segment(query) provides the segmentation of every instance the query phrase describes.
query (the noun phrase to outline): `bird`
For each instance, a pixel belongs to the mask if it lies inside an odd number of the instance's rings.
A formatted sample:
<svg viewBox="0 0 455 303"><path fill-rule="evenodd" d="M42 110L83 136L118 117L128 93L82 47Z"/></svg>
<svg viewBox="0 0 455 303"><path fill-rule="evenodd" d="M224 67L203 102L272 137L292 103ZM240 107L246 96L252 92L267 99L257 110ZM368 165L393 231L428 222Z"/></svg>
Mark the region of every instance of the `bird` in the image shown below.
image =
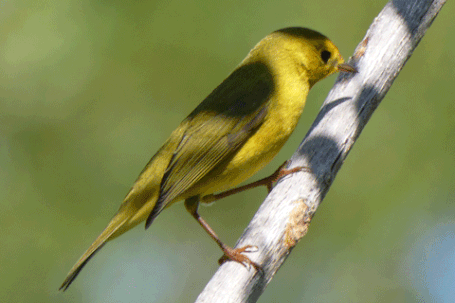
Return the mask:
<svg viewBox="0 0 455 303"><path fill-rule="evenodd" d="M272 160L283 146L295 128L301 115L310 89L320 80L338 71L355 73L356 69L344 61L337 47L326 37L317 31L300 27L288 27L273 32L261 40L227 78L206 97L177 127L144 168L121 204L117 212L104 230L74 265L59 289L66 290L91 258L107 243L144 221L146 230L163 210L176 202L183 200L186 208L222 249L224 261L231 260L260 269L260 265L253 262L245 255L252 247L248 246L235 249L223 243L198 212L198 204L211 202L225 195L216 193L231 189L252 176ZM290 172L282 168L270 178L255 185L270 185L270 181Z"/></svg>

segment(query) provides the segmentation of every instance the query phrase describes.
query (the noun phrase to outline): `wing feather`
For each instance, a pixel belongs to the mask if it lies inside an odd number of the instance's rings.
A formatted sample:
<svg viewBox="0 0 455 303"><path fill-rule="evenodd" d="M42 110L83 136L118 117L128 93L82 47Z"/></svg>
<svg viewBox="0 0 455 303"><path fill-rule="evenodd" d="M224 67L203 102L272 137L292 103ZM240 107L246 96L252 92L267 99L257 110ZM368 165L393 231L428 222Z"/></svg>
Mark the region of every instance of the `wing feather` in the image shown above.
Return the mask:
<svg viewBox="0 0 455 303"><path fill-rule="evenodd" d="M218 87L182 122L181 127L185 127L185 131L163 176L160 189L160 196L154 208L146 221L147 228L164 207L184 193L221 163L233 155L255 132L262 124L267 114L269 100L274 89L273 80L271 74L265 65L260 63L254 63L242 66L236 70Z"/></svg>

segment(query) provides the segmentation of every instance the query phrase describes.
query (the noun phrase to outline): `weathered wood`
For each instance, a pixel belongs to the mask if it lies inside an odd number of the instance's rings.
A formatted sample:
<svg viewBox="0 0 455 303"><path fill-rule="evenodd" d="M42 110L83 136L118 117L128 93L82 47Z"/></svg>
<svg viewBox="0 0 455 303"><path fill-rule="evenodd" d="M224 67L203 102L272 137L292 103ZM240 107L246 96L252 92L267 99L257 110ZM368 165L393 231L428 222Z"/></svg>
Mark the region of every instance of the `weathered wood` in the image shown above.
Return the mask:
<svg viewBox="0 0 455 303"><path fill-rule="evenodd" d="M253 253L247 253L249 257L263 267L263 273L256 272L253 268L248 270L241 265L234 262L227 262L220 267L195 302L256 302L274 275L296 244L305 234L311 219L330 187L339 169L368 120L381 101L444 4L446 0L394 0L389 2L374 21L363 40L357 48L350 62L360 71L354 75L341 74L323 105L321 110L305 138L291 159L290 167L303 166L311 168L312 173L300 172L286 177L278 183L266 199L246 229L236 246L257 245L259 250Z"/></svg>

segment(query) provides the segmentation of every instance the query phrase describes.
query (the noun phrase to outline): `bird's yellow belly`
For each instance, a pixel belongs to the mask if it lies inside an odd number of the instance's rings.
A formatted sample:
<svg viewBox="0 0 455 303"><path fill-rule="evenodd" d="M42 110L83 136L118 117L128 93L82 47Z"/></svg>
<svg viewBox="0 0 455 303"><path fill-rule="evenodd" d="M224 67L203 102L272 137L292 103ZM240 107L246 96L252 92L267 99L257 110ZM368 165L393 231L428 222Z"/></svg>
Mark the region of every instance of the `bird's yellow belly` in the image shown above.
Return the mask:
<svg viewBox="0 0 455 303"><path fill-rule="evenodd" d="M182 198L187 198L191 196L198 195L202 196L229 189L234 187L251 177L264 167L275 157L287 140L295 128L300 114L298 113L288 121L276 121L277 117L273 117L273 124L268 118L264 123L250 139L234 154L232 158L223 165L221 165L207 175L191 188Z"/></svg>

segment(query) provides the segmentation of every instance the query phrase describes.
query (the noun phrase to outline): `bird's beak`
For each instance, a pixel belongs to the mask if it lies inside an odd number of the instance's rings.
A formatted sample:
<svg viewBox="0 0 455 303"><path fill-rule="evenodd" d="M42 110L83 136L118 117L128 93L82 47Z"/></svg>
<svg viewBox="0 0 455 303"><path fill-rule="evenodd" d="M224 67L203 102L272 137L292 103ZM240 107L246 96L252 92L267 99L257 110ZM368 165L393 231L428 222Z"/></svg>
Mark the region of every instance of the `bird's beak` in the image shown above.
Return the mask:
<svg viewBox="0 0 455 303"><path fill-rule="evenodd" d="M343 72L353 73L357 73L359 71L352 66L346 63L340 63L342 64L338 64L337 67L338 71Z"/></svg>

